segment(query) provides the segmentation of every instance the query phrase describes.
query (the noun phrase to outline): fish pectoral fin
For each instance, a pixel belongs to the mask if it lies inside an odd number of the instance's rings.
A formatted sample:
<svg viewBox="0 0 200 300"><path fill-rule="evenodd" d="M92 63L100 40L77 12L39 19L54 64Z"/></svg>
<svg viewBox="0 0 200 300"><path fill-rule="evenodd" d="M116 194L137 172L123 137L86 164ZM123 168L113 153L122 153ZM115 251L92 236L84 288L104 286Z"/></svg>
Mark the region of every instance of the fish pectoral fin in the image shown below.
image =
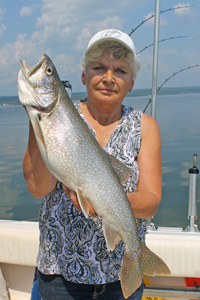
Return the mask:
<svg viewBox="0 0 200 300"><path fill-rule="evenodd" d="M42 155L46 155L47 158L47 154L45 142L42 131L39 119L37 110L29 106L27 106L27 110L30 120L32 124L32 125L38 146L40 150L40 153L42 150Z"/></svg>
<svg viewBox="0 0 200 300"><path fill-rule="evenodd" d="M85 197L83 197L82 192L78 187L76 190L76 191L79 203L80 206L85 217L88 218L90 206L89 207L89 203Z"/></svg>
<svg viewBox="0 0 200 300"><path fill-rule="evenodd" d="M108 154L108 158L115 172L119 179L122 184L126 182L131 176L134 177L134 174L132 170L124 164L117 159L111 155Z"/></svg>
<svg viewBox="0 0 200 300"><path fill-rule="evenodd" d="M41 151L42 149L43 154L45 153L47 155L45 143L43 135L40 124L40 122L39 122L37 114L34 114L34 117L31 118L31 122L33 127L37 142L40 145L38 145L40 149Z"/></svg>
<svg viewBox="0 0 200 300"><path fill-rule="evenodd" d="M106 223L104 219L102 219L102 224L104 235L106 242L108 250L109 251L113 251L115 247L115 246L120 239L121 241L121 239L117 231L111 226L107 223Z"/></svg>
<svg viewBox="0 0 200 300"><path fill-rule="evenodd" d="M35 119L35 125L36 123L35 129L35 133L37 136L37 137L41 144L44 149L46 150L45 142L44 139L41 129L40 124L37 116Z"/></svg>

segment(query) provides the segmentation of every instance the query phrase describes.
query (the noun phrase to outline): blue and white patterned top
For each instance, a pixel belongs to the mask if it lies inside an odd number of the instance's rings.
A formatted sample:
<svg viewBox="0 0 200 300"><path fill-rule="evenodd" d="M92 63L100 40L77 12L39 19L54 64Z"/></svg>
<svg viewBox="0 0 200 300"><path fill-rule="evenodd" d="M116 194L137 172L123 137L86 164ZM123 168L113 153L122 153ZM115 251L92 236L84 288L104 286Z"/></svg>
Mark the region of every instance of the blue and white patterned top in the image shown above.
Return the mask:
<svg viewBox="0 0 200 300"><path fill-rule="evenodd" d="M102 284L116 281L120 279L120 270L124 254L124 246L122 241L118 242L113 252L108 252L104 236L100 217L95 218L89 217L86 219L82 213L79 213L73 205L69 197L67 197L62 188L62 184L58 181L54 190L44 197L39 215L40 240L39 251L37 261L38 269L45 274L60 274L67 280L75 283L96 284ZM131 178L123 185L126 193L130 193L136 191L139 173L138 167L136 159L140 150L141 142L141 122L142 112L139 110L135 110L129 107L123 106L123 113L122 117L110 138L104 150L112 155L129 167L134 172L135 176ZM142 219L138 219L139 221L138 232L141 239L143 240L146 226L146 221ZM79 105L75 105L81 116L88 125L93 134L95 135L94 131L86 121L81 112Z"/></svg>

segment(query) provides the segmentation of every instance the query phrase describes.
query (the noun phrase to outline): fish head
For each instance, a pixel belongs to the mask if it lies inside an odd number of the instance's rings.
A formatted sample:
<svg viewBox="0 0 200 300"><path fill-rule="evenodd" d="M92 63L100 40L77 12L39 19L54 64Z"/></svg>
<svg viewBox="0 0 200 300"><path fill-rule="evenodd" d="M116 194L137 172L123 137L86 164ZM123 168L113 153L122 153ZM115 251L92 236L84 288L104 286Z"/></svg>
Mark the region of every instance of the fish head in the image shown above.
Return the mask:
<svg viewBox="0 0 200 300"><path fill-rule="evenodd" d="M42 58L38 64L32 68L27 64L25 60L21 60L21 69L18 75L18 89L19 99L22 105L26 107L31 107L41 112L50 112L54 106L57 101L59 96L60 88L62 84L56 69L53 63L47 55L44 53Z"/></svg>

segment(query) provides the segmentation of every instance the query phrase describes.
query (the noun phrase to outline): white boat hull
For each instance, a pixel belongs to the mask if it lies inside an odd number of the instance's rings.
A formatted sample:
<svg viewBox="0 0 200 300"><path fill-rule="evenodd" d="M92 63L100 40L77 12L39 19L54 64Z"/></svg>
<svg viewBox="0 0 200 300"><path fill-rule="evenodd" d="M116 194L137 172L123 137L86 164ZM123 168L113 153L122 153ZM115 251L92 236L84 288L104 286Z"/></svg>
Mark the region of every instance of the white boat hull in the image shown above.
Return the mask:
<svg viewBox="0 0 200 300"><path fill-rule="evenodd" d="M156 230L148 230L146 236L146 243L148 247L165 261L171 271L171 275L166 277L148 277L144 278L146 288L144 292L144 296L161 297L165 299L190 299L190 297L187 298L187 293L182 293L180 298L177 293L173 293L174 289L179 291L183 290L197 292L194 299L200 299L200 289L196 289L194 285L200 283L200 232L185 232L180 228L159 228ZM2 221L0 223L0 266L5 280L8 284L11 296L11 300L25 300L30 299L39 243L39 235L38 222ZM186 287L190 284L193 287ZM159 291L158 295L155 290ZM165 291L169 291L168 295Z"/></svg>

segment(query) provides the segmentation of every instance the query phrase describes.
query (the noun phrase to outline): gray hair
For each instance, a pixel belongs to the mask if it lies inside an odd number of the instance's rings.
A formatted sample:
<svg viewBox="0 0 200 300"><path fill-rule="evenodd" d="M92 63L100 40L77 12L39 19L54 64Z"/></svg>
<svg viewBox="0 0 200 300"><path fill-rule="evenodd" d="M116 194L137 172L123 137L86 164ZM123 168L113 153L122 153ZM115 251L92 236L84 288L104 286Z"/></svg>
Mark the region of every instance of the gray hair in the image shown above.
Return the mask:
<svg viewBox="0 0 200 300"><path fill-rule="evenodd" d="M130 67L132 71L132 75L133 79L135 79L139 73L140 68L141 64L139 58L128 49L120 43L116 41L104 41L94 46L87 54L82 57L81 62L81 70L84 72L90 62L94 62L99 60L103 55L110 59L121 59L130 64Z"/></svg>

